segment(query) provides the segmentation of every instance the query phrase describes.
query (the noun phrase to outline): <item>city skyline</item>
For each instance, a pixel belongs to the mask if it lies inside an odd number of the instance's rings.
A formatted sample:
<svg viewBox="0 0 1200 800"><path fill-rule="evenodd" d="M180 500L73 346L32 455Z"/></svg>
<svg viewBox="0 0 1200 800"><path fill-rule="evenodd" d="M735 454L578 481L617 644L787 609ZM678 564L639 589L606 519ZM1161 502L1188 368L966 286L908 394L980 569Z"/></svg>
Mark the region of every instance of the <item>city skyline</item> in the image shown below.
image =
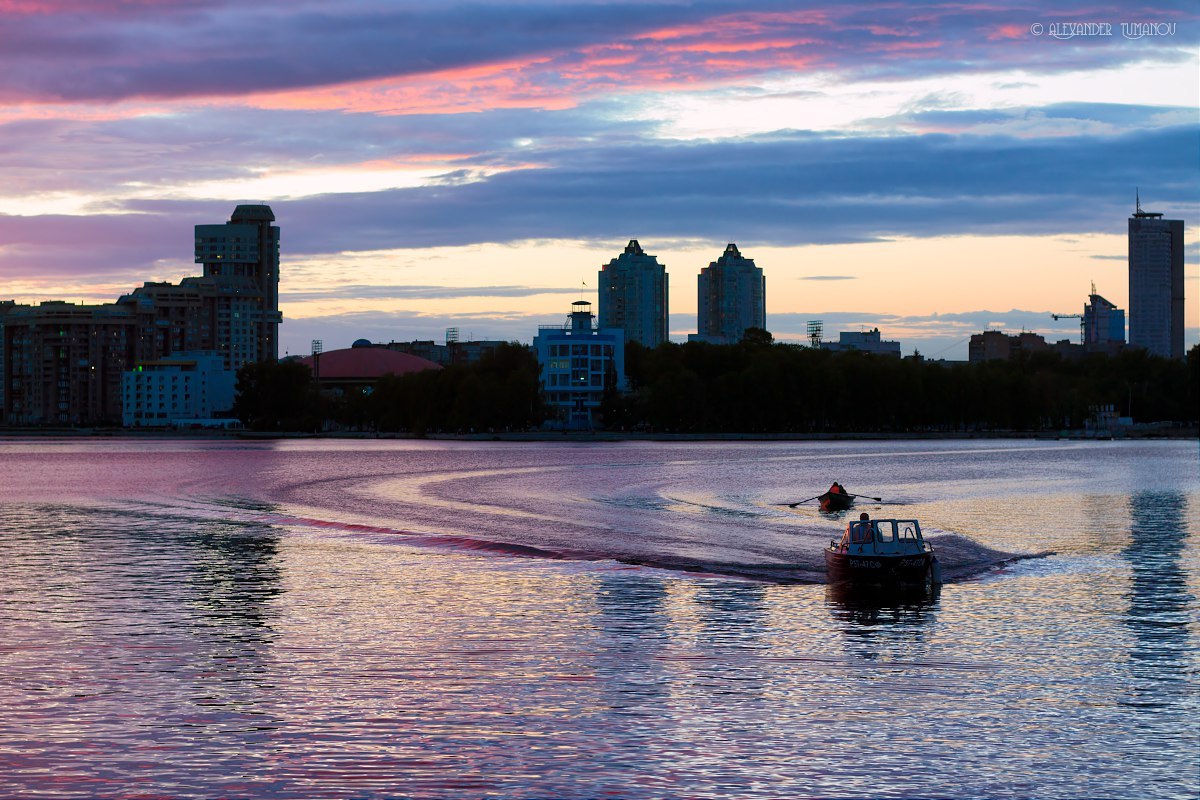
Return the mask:
<svg viewBox="0 0 1200 800"><path fill-rule="evenodd" d="M115 9L78 2L6 5L0 119L0 299L107 303L147 280L174 282L192 273L191 228L199 220L223 218L231 204L270 203L282 229L280 352L306 353L314 337L336 349L359 339L440 339L453 326L466 338L530 340L539 324L556 324L581 289L627 240L637 239L677 276L670 298L670 336L678 342L697 329L695 276L727 242L737 242L768 275L767 324L778 340L803 342L808 320L823 319L828 332L872 328L932 357L965 358L969 335L995 327L1075 340L1078 325L1049 315L1081 312L1090 287L1127 309L1126 225L1139 187L1144 207L1185 222L1185 349L1200 340L1197 271L1197 14L1182 2L1128 15L1069 2L1047 8L863 4L850 8L811 3L604 4L482 3L471 6L361 3L330 16L318 3L263 4L235 9L131 3ZM1112 23L1112 30L1055 28L1069 22ZM1121 29L1128 22L1160 23L1152 28Z"/></svg>

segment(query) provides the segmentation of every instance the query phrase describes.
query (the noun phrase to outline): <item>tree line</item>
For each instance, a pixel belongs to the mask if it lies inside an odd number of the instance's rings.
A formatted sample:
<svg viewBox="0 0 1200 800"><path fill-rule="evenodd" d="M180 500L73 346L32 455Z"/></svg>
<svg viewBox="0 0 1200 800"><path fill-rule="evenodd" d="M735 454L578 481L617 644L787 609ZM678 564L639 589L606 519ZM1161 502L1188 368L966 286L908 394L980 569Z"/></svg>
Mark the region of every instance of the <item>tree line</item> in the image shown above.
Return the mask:
<svg viewBox="0 0 1200 800"><path fill-rule="evenodd" d="M734 345L666 343L651 349L632 342L625 347L626 392L606 389L596 426L609 430L675 433L769 433L1038 431L1081 428L1096 407L1106 405L1137 422L1175 421L1194 424L1200 404L1200 347L1193 347L1184 361L1159 358L1139 350L1067 360L1052 352L1024 354L1010 361L951 363L850 352L835 352L773 342L764 330ZM239 372L235 414L251 429L313 431L333 428L419 434L531 430L555 418L540 394L537 359L529 348L511 343L490 353L476 363L380 379L369 393L351 392L337 396L318 391L307 366L297 362L250 364Z"/></svg>

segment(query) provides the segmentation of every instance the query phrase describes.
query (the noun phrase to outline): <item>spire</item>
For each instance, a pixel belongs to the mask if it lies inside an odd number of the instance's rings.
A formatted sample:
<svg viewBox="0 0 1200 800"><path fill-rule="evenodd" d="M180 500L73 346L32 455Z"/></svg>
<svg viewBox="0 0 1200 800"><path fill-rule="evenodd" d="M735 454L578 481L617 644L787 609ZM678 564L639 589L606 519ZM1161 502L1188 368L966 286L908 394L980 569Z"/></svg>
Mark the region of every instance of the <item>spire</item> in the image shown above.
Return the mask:
<svg viewBox="0 0 1200 800"><path fill-rule="evenodd" d="M1135 187L1135 213L1141 213L1140 200L1140 189L1137 187Z"/></svg>
<svg viewBox="0 0 1200 800"><path fill-rule="evenodd" d="M645 255L637 239L631 239L626 247L624 252L627 254L640 255Z"/></svg>

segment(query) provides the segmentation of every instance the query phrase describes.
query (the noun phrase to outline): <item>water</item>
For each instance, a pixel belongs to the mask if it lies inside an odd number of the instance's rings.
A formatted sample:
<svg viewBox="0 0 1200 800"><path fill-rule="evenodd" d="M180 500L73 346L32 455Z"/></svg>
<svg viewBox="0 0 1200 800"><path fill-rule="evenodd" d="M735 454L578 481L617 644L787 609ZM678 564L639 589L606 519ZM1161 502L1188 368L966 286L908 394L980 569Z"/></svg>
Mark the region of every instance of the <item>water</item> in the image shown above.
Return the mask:
<svg viewBox="0 0 1200 800"><path fill-rule="evenodd" d="M258 443L114 440L0 441L0 797L180 798L776 798L780 797L1193 798L1200 795L1198 513L1196 442L1097 442L554 444L292 441ZM770 583L738 577L748 565L785 565L793 579L820 581L820 549L845 521L779 505L815 495L834 479L886 502L860 505L875 516L918 517L956 580L932 596L883 601L843 595L820 583Z"/></svg>

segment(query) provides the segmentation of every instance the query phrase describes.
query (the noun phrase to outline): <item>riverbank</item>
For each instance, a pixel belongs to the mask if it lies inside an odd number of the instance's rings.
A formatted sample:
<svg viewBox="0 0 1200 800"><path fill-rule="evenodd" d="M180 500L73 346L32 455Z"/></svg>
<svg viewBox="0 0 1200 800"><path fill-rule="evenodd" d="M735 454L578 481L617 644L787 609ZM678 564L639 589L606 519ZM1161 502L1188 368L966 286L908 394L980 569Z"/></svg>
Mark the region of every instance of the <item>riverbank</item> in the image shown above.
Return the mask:
<svg viewBox="0 0 1200 800"><path fill-rule="evenodd" d="M898 441L1019 439L1038 440L1093 440L1200 439L1200 429L1195 426L1174 426L1146 424L1112 434L1078 430L1050 431L972 431L882 432L770 433L696 433L605 431L514 431L416 434L403 432L333 431L318 433L207 429L42 428L0 428L0 438L28 438L32 439L90 437L143 439L158 438L271 440L276 439L384 439L411 440L539 442L569 441L586 442L657 441L666 442L725 441L767 442L774 441Z"/></svg>

